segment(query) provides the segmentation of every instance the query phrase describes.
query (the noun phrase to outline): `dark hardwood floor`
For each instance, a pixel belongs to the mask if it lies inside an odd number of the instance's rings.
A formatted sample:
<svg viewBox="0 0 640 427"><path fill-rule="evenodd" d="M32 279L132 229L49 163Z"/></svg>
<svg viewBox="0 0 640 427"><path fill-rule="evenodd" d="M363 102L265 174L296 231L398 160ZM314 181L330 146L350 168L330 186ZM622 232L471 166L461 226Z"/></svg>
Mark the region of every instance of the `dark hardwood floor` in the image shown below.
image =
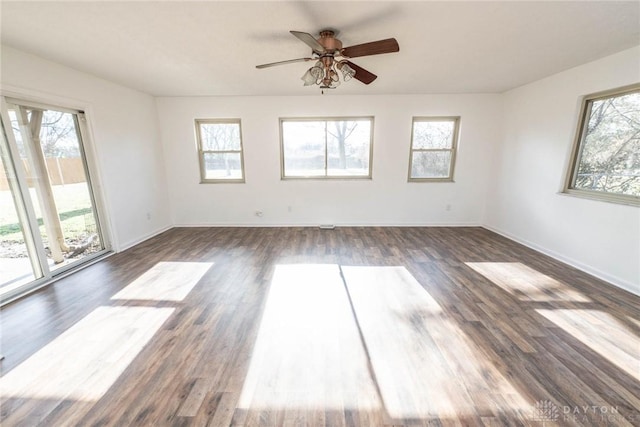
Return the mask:
<svg viewBox="0 0 640 427"><path fill-rule="evenodd" d="M365 426L467 425L471 426L640 425L640 298L482 228L348 228L325 230L310 228L176 228L102 261L1 309L2 373L0 380L0 425L5 426L206 426Z"/></svg>

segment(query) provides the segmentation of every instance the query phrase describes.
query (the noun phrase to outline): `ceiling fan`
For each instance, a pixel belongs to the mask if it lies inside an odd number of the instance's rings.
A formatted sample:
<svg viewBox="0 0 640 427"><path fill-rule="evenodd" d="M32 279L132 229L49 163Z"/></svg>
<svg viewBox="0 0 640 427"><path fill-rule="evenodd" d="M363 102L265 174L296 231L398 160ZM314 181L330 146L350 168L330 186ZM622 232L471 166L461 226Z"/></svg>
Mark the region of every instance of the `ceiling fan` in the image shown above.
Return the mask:
<svg viewBox="0 0 640 427"><path fill-rule="evenodd" d="M315 61L314 65L306 71L302 78L305 86L319 85L321 89L332 89L337 87L340 83L339 71L342 75L342 80L347 81L353 78L367 85L373 82L377 77L376 75L350 61L351 58L388 53L399 52L399 46L396 39L392 38L361 44L343 48L340 40L336 38L334 30L326 29L319 32L320 37L316 39L310 33L295 31L289 32L313 49L311 57L307 57L258 65L255 67L259 69L280 65L301 62Z"/></svg>

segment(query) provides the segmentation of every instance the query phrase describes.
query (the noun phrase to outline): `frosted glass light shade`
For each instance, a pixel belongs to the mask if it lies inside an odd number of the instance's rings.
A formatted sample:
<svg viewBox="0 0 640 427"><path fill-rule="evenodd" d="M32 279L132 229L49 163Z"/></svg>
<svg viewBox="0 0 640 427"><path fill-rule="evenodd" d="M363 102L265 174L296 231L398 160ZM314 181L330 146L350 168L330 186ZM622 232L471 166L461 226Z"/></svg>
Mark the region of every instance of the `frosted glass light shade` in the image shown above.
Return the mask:
<svg viewBox="0 0 640 427"><path fill-rule="evenodd" d="M311 71L314 68L310 68L301 78L302 81L303 79L304 85L304 86L308 86L316 84L316 80L317 80L313 75Z"/></svg>
<svg viewBox="0 0 640 427"><path fill-rule="evenodd" d="M344 81L348 81L355 76L356 72L352 67L345 63L343 63L340 69L343 75L343 79Z"/></svg>

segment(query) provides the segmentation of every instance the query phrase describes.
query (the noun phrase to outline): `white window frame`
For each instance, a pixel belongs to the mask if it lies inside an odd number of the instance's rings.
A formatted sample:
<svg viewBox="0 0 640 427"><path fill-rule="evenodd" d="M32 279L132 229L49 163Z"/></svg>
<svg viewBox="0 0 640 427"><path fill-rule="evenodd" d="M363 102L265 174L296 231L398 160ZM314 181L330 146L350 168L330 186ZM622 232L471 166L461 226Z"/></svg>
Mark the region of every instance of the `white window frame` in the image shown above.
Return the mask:
<svg viewBox="0 0 640 427"><path fill-rule="evenodd" d="M454 173L457 154L458 141L460 125L460 116L416 116L412 118L411 131L411 135L409 155L408 182L454 182ZM414 131L416 122L454 122L454 128L452 138L452 144L451 148L426 149L422 148L414 148ZM451 159L449 169L449 175L446 177L412 177L413 156L414 152L451 152Z"/></svg>
<svg viewBox="0 0 640 427"><path fill-rule="evenodd" d="M237 118L233 118L229 119L195 119L195 129L200 171L200 183L245 183L244 150L242 132L241 119ZM203 149L201 134L201 124L237 124L239 129L240 146L240 150L207 150ZM241 178L235 178L231 179L223 178L206 178L206 167L204 158L207 153L239 153L240 155Z"/></svg>
<svg viewBox="0 0 640 427"><path fill-rule="evenodd" d="M593 102L637 92L640 92L640 83L613 89L599 92L587 95L582 98L579 116L570 158L567 169L566 177L562 191L563 193L579 197L615 203L640 206L640 197L636 196L592 190L575 188L579 163L582 155L583 143L586 136L586 130Z"/></svg>
<svg viewBox="0 0 640 427"><path fill-rule="evenodd" d="M374 116L345 116L343 117L288 117L279 119L280 143L281 180L285 180L372 180L373 158L373 146ZM369 150L368 175L328 175L328 170L327 141L325 136L325 163L324 165L325 175L285 175L285 157L284 142L283 123L296 121L303 122L322 122L345 121L354 121L357 120L368 120L370 125L369 144Z"/></svg>

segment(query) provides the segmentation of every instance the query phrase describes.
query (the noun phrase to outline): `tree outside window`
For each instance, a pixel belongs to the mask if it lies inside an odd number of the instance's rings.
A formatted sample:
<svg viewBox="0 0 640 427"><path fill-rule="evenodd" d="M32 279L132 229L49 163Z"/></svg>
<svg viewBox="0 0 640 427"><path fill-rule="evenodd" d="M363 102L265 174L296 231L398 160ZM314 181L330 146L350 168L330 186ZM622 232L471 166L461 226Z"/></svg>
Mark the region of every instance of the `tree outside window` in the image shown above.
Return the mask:
<svg viewBox="0 0 640 427"><path fill-rule="evenodd" d="M236 119L223 120L211 119L196 120L196 130L200 163L201 179L202 183L229 182L244 182L243 157L240 120Z"/></svg>
<svg viewBox="0 0 640 427"><path fill-rule="evenodd" d="M371 178L371 172L372 132L373 118L366 118L297 119L281 119L282 167L282 178Z"/></svg>
<svg viewBox="0 0 640 427"><path fill-rule="evenodd" d="M456 117L414 117L413 121L409 168L409 181L423 182L428 181L453 181L453 176L460 118Z"/></svg>
<svg viewBox="0 0 640 427"><path fill-rule="evenodd" d="M640 84L634 86L588 96L584 98L580 119L570 174L566 188L568 192L607 200L640 204Z"/></svg>

